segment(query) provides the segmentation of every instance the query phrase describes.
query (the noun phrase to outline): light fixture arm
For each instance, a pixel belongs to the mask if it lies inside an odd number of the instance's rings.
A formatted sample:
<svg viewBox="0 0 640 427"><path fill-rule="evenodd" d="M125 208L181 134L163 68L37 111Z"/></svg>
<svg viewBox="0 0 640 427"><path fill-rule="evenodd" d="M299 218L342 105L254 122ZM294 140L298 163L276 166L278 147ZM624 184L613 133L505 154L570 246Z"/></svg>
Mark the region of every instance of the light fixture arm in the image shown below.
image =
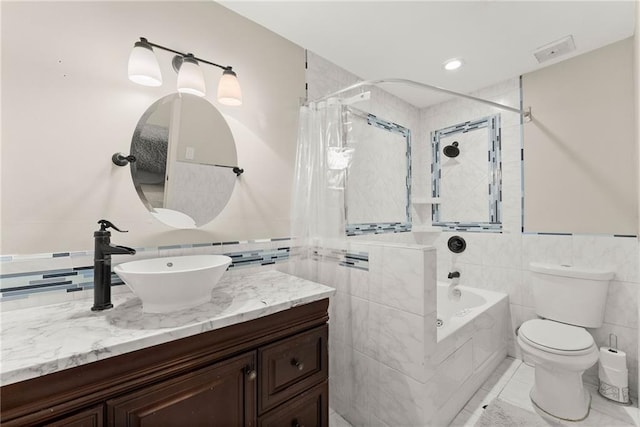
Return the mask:
<svg viewBox="0 0 640 427"><path fill-rule="evenodd" d="M223 70L232 70L232 66L225 66L197 57L196 57L191 54L181 52L164 46L153 43L149 41L144 37L140 37L140 41L149 45L150 46L163 50L179 55L183 57L191 56L192 57L199 62L205 63L219 68Z"/></svg>

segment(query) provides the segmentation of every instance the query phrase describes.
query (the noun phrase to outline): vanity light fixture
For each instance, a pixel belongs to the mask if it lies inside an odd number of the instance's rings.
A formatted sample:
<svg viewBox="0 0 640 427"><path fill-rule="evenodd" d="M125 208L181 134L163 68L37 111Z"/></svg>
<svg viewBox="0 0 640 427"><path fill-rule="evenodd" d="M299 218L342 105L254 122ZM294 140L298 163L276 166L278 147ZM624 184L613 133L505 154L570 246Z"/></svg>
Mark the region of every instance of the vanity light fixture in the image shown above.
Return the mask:
<svg viewBox="0 0 640 427"><path fill-rule="evenodd" d="M179 67L177 79L177 86L178 92L191 94L202 97L204 96L206 92L203 72L199 66L198 62L192 54L188 54L182 58L182 62Z"/></svg>
<svg viewBox="0 0 640 427"><path fill-rule="evenodd" d="M163 83L159 65L152 48L164 50L175 54L172 63L174 69L178 72L177 85L178 92L193 94L199 96L204 96L206 91L203 73L198 63L205 63L222 69L223 73L218 86L218 101L222 104L236 106L242 105L242 96L236 73L232 70L232 66L224 66L196 57L190 53L185 53L150 42L141 36L140 41L136 42L129 57L128 70L129 79L138 84L149 86L159 86Z"/></svg>
<svg viewBox="0 0 640 427"><path fill-rule="evenodd" d="M448 71L453 71L459 69L463 64L463 63L462 59L458 58L453 58L448 60L443 63L443 68Z"/></svg>

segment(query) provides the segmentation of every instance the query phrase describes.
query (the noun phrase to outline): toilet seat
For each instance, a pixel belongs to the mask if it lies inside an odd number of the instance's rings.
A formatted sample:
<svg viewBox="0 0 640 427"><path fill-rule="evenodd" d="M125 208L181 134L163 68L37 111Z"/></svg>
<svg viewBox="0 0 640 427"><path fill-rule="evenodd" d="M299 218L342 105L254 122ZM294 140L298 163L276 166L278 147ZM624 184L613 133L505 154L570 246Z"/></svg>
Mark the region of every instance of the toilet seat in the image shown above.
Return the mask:
<svg viewBox="0 0 640 427"><path fill-rule="evenodd" d="M583 328L549 320L538 319L535 319L524 322L518 330L518 336L525 342L533 347L546 352L560 355L573 356L583 355L592 352L595 344L592 336Z"/></svg>

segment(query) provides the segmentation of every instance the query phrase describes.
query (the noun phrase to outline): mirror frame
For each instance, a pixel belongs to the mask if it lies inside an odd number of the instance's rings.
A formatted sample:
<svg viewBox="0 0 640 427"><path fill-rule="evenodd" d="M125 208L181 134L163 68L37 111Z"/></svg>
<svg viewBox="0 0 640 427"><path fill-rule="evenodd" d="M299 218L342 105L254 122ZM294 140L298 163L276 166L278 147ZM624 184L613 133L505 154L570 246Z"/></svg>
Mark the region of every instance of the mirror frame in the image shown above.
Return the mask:
<svg viewBox="0 0 640 427"><path fill-rule="evenodd" d="M488 194L489 222L480 221L476 222L444 221L441 217L440 203L432 203L432 226L441 227L447 230L465 231L502 232L502 189L501 138L500 113L478 119L461 123L431 132L432 150L431 177L432 197L441 198L441 151L440 147L442 138L485 128L488 130L488 166L490 170Z"/></svg>
<svg viewBox="0 0 640 427"><path fill-rule="evenodd" d="M412 226L411 209L411 184L412 178L411 135L410 129L392 122L381 119L372 114L364 112L352 107L347 107L349 111L364 118L367 122L370 125L389 132L398 134L404 137L406 142L406 150L407 174L405 179L406 187L406 205L405 210L407 219L403 222L385 222L359 223L347 223L345 229L347 236L351 236L367 234L376 234L398 232L410 231ZM347 218L347 211L346 190L345 193L345 221Z"/></svg>

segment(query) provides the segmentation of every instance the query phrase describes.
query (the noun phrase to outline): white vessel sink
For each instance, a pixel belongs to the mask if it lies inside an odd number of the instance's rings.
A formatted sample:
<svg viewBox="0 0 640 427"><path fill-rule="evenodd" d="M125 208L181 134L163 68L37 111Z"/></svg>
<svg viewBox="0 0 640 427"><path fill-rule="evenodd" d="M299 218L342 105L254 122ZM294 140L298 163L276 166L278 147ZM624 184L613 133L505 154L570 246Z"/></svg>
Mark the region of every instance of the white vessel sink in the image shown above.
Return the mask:
<svg viewBox="0 0 640 427"><path fill-rule="evenodd" d="M211 293L232 261L230 257L222 255L194 255L192 256L180 256L150 259L127 262L115 266L113 270L142 301L143 312L150 313L163 313L181 310L197 306L211 300Z"/></svg>

